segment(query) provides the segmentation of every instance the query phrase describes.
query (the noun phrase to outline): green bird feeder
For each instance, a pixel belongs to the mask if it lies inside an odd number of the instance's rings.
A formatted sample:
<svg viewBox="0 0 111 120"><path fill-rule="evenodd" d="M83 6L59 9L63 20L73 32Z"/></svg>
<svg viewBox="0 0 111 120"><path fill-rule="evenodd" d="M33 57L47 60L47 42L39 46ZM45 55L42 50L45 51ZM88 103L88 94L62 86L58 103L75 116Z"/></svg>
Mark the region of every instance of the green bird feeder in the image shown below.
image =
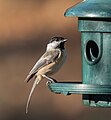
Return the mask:
<svg viewBox="0 0 111 120"><path fill-rule="evenodd" d="M53 83L49 84L49 89L53 92L58 93L62 93L66 95L73 94L82 94L83 96L83 103L88 106L103 107L111 107L111 0L85 0L80 3L66 10L65 15L65 16L69 17L73 17L74 16L78 17L78 29L81 33L81 43L82 49L81 47L82 53L82 82L80 83L76 82L72 83L67 82L57 83Z"/></svg>

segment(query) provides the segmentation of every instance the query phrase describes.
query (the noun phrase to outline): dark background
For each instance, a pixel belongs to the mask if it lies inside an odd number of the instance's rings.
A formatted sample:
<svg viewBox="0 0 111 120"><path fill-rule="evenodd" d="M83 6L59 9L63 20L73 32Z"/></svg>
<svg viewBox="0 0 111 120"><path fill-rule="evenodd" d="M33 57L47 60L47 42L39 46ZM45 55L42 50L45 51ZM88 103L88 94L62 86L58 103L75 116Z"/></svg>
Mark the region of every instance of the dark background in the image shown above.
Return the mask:
<svg viewBox="0 0 111 120"><path fill-rule="evenodd" d="M66 47L68 55L67 61L63 67L58 73L53 76L55 78L59 81L77 81L77 82L81 81L81 55L80 34L78 31L78 18L70 18L64 17L64 13L66 9L79 2L81 0L0 0L0 120L60 120L99 120L97 119L106 120L111 119L111 109L105 108L99 108L87 107L83 106L82 101L82 95L70 95L72 96L57 95L50 92L46 85L46 80L44 79L37 88L32 97L29 112L26 116L25 111L25 107L28 95L32 86L33 80L28 84L24 83L24 80L30 70L40 56L44 53L47 43L52 36L63 36L69 39L68 40Z"/></svg>

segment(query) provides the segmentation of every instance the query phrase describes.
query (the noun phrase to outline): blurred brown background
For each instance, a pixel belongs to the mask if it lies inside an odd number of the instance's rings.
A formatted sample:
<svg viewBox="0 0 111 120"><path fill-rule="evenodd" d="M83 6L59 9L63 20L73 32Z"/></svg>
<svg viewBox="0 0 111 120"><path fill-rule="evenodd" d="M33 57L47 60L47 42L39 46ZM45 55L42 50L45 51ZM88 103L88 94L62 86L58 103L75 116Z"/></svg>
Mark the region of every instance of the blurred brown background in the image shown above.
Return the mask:
<svg viewBox="0 0 111 120"><path fill-rule="evenodd" d="M20 0L0 0L0 120L60 120L90 120L96 120L100 119L102 120L106 120L110 119L111 113L111 109L104 108L96 108L86 107L82 105L82 95L72 95L70 96L58 95L51 93L45 84L47 80L43 80L37 88L32 97L28 115L25 114L25 107L28 95L30 90L32 86L33 80L28 84L24 83L24 80L30 70L40 56L44 53L46 45L49 40L52 36L63 36L69 39L66 45L68 55L67 62L59 72L52 77L56 78L59 81L81 81L81 55L80 34L77 27L77 18L68 18L64 17L64 13L66 9L79 2L81 0Z"/></svg>

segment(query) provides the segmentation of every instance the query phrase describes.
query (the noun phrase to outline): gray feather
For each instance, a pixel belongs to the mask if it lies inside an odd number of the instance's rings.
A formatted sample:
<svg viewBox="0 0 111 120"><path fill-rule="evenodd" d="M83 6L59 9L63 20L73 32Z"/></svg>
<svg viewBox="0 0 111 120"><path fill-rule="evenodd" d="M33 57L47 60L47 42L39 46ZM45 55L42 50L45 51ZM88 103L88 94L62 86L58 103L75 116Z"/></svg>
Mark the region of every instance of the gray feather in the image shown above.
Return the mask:
<svg viewBox="0 0 111 120"><path fill-rule="evenodd" d="M32 69L29 73L25 81L27 81L27 82L37 73L39 69L54 61L57 59L58 59L60 51L58 50L54 50L52 51L47 51L36 63Z"/></svg>

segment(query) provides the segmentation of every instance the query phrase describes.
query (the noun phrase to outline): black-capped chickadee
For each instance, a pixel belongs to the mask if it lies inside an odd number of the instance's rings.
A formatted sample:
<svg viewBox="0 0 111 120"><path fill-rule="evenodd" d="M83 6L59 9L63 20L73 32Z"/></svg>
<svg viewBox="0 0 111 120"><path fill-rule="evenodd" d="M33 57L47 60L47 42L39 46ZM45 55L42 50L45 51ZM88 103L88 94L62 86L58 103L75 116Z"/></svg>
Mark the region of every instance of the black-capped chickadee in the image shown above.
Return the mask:
<svg viewBox="0 0 111 120"><path fill-rule="evenodd" d="M54 82L55 82L53 78L49 77L51 75L57 72L61 67L66 60L66 51L64 47L64 43L68 40L66 38L60 37L53 37L49 42L47 45L46 51L42 56L36 63L32 69L29 73L25 81L27 81L27 82L32 78L35 76L35 80L34 82L28 98L26 108L26 113L28 112L28 108L32 94L36 86L42 79L42 78L46 78L49 80L47 81Z"/></svg>

